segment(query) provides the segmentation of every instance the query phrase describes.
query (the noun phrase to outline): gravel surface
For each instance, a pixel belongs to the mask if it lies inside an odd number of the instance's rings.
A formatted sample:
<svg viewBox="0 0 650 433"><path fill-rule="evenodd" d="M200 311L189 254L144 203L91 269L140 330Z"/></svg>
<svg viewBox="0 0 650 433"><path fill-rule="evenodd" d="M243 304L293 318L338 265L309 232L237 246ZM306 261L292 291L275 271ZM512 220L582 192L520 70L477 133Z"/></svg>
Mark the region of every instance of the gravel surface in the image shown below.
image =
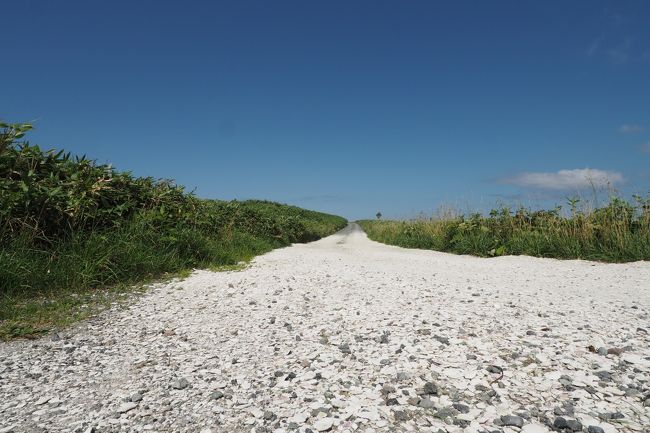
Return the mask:
<svg viewBox="0 0 650 433"><path fill-rule="evenodd" d="M387 246L370 241L354 223L340 233L317 242L277 250L255 259L250 267L238 272L196 271L186 280L159 284L126 308L115 308L63 332L34 341L0 343L0 432L288 432L292 431L429 432L650 432L650 263L611 264L518 257L486 259Z"/></svg>

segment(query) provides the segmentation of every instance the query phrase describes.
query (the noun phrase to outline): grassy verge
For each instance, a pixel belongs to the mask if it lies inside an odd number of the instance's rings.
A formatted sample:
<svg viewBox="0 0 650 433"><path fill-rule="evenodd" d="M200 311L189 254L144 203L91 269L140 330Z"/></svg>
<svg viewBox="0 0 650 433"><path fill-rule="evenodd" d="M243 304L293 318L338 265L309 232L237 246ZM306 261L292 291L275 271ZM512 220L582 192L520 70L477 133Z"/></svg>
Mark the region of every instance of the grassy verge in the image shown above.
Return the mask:
<svg viewBox="0 0 650 433"><path fill-rule="evenodd" d="M85 317L118 300L125 293L141 287L143 283L165 277L185 274L192 268L231 269L255 256L292 243L313 241L345 227L346 220L340 217L266 201L230 202L198 199L170 181L136 177L84 158L76 158L59 151L45 151L19 139L30 126L0 124L0 274L0 339L35 336Z"/></svg>
<svg viewBox="0 0 650 433"><path fill-rule="evenodd" d="M609 262L625 262L643 260L650 260L650 200L636 196L636 205L613 197L607 206L588 212L579 212L574 209L570 217L561 216L559 207L551 211L531 211L524 208L514 212L506 208L492 211L488 217L478 214L440 219L423 219L408 221L383 221L367 220L359 222L368 235L370 239L391 245L489 257L505 255L523 255L567 259L582 259Z"/></svg>

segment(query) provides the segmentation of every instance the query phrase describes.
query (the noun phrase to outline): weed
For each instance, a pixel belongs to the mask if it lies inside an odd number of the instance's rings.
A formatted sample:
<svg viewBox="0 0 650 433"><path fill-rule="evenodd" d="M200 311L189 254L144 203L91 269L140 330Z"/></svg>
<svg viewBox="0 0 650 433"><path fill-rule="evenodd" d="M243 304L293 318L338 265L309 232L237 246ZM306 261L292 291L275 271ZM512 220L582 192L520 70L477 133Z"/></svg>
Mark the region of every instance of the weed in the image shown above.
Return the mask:
<svg viewBox="0 0 650 433"><path fill-rule="evenodd" d="M468 215L453 215L437 219L422 219L407 221L386 221L366 220L359 222L371 239L389 244L412 248L418 248L489 257L507 255L524 255L570 259L584 259L611 262L623 262L643 260L650 260L650 200L635 195L635 203L630 203L617 197L611 197L609 205L586 212L578 209L579 198L569 197L570 215L565 217L560 214L561 206L551 210L533 210L522 208L513 211L506 207L492 210L487 217L477 213Z"/></svg>

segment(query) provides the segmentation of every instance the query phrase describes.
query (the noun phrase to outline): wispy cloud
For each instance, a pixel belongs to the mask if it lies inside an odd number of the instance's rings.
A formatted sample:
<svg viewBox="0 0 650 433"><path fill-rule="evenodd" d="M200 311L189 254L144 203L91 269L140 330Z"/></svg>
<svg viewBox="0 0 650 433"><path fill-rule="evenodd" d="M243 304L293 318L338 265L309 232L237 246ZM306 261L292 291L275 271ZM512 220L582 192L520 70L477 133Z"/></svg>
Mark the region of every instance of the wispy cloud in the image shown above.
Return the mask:
<svg viewBox="0 0 650 433"><path fill-rule="evenodd" d="M561 170L557 172L525 172L510 178L501 179L502 183L547 190L576 190L594 187L595 188L600 188L621 183L623 182L623 177L621 173L603 170L584 168L586 169L575 169Z"/></svg>
<svg viewBox="0 0 650 433"><path fill-rule="evenodd" d="M591 44L587 50L586 53L588 57L591 57L597 53L600 48L603 39L604 38L600 37L594 40L593 40Z"/></svg>
<svg viewBox="0 0 650 433"><path fill-rule="evenodd" d="M619 132L624 133L637 133L642 132L646 129L643 126L635 124L624 124L619 128Z"/></svg>
<svg viewBox="0 0 650 433"><path fill-rule="evenodd" d="M622 64L627 62L630 58L632 54L632 46L633 42L632 38L626 38L624 41L612 47L606 51L609 58L613 63L618 64Z"/></svg>
<svg viewBox="0 0 650 433"><path fill-rule="evenodd" d="M639 146L640 151L644 153L650 153L650 142L643 144Z"/></svg>

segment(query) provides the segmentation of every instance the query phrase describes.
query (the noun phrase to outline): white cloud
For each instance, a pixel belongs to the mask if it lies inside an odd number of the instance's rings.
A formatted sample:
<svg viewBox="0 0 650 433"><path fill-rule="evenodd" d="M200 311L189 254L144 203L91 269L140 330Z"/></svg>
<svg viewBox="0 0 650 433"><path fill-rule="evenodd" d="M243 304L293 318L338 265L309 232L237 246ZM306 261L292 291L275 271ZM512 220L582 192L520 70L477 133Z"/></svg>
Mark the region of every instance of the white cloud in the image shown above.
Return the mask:
<svg viewBox="0 0 650 433"><path fill-rule="evenodd" d="M643 132L645 128L643 126L635 124L624 124L619 128L619 132L624 133L636 133Z"/></svg>
<svg viewBox="0 0 650 433"><path fill-rule="evenodd" d="M586 168L584 169L579 169L561 170L557 172L525 172L511 178L503 179L504 183L527 187L551 190L572 190L589 188L593 187L600 188L610 185L614 185L623 182L623 176L617 172Z"/></svg>

